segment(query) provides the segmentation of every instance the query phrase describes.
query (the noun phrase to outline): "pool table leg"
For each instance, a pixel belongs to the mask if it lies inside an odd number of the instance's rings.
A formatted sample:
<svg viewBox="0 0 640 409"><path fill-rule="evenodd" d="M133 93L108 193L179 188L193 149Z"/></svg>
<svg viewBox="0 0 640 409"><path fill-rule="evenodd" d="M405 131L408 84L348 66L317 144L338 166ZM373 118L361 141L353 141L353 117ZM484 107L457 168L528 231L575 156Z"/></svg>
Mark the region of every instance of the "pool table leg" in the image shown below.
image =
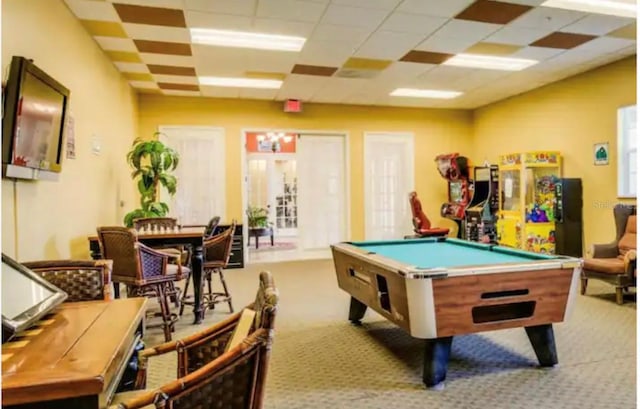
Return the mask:
<svg viewBox="0 0 640 409"><path fill-rule="evenodd" d="M453 336L425 340L425 343L423 369L423 382L428 387L435 387L445 380L449 361Z"/></svg>
<svg viewBox="0 0 640 409"><path fill-rule="evenodd" d="M364 317L367 307L366 305L355 298L351 297L349 312L349 319L352 323L356 324L360 324L360 320Z"/></svg>
<svg viewBox="0 0 640 409"><path fill-rule="evenodd" d="M556 349L553 329L551 324L545 324L543 325L525 327L526 332L541 366L544 367L552 367L558 363L557 353Z"/></svg>

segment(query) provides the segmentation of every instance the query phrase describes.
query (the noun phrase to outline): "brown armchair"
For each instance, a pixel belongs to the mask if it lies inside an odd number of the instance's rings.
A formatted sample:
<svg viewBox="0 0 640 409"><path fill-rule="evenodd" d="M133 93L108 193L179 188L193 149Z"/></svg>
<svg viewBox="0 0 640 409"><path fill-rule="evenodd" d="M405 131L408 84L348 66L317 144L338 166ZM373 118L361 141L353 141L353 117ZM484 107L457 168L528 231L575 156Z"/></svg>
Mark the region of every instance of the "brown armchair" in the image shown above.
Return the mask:
<svg viewBox="0 0 640 409"><path fill-rule="evenodd" d="M591 278L605 281L615 286L616 292L616 300L618 304L623 304L624 290L636 286L636 265L637 229L636 210L635 206L629 206L619 205L614 208L614 217L616 225L616 238L613 242L605 244L597 244L593 246L591 257L585 259L581 279L581 294L585 294L588 282Z"/></svg>
<svg viewBox="0 0 640 409"><path fill-rule="evenodd" d="M37 274L47 281L66 292L68 296L65 302L74 302L100 300L109 300L113 299L113 288L111 280L111 275L113 264L112 260L44 260L20 263Z"/></svg>
<svg viewBox="0 0 640 409"><path fill-rule="evenodd" d="M237 313L207 329L178 341L167 343L138 352L140 367L136 384L137 388L144 388L149 357L177 352L177 380L170 382L155 390L139 390L116 395L111 409L138 409L146 406L160 408L180 408L213 407L243 409L262 409L265 383L274 333L274 325L279 296L270 273L262 272L259 277L260 284L255 301L245 308L256 313L248 333L241 343L227 350L227 345L241 322L242 313Z"/></svg>

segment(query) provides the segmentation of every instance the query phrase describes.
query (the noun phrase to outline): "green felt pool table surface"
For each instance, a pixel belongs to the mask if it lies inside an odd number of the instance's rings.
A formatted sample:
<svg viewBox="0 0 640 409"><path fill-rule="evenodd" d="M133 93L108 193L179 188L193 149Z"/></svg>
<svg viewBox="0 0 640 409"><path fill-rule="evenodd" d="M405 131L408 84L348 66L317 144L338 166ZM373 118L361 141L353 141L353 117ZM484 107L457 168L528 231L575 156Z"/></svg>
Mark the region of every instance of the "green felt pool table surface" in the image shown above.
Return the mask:
<svg viewBox="0 0 640 409"><path fill-rule="evenodd" d="M503 264L510 263L528 263L536 261L551 260L559 257L551 255L539 254L493 245L484 244L449 238L445 239L426 238L422 239L351 242L351 244L365 251L369 252L420 268L450 268L455 267Z"/></svg>

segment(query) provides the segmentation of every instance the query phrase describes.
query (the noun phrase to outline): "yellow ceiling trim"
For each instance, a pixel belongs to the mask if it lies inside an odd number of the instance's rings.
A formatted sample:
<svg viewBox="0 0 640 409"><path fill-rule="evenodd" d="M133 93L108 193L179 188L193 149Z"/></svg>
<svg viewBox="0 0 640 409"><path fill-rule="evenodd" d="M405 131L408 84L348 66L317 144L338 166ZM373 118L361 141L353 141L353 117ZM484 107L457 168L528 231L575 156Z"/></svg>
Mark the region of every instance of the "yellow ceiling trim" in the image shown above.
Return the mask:
<svg viewBox="0 0 640 409"><path fill-rule="evenodd" d="M270 72L250 71L246 71L244 76L245 78L258 79L266 79L281 80L285 80L286 78L286 74L284 73Z"/></svg>
<svg viewBox="0 0 640 409"><path fill-rule="evenodd" d="M153 76L149 73L136 73L124 72L123 74L128 80L133 81L149 81L153 82L154 80Z"/></svg>
<svg viewBox="0 0 640 409"><path fill-rule="evenodd" d="M128 38L120 22L101 21L95 20L80 20L83 25L91 35L96 36L109 37Z"/></svg>
<svg viewBox="0 0 640 409"><path fill-rule="evenodd" d="M108 50L104 52L109 56L112 61L119 62L140 63L144 62L141 59L139 54L134 52L116 51Z"/></svg>
<svg viewBox="0 0 640 409"><path fill-rule="evenodd" d="M353 57L348 59L344 64L342 68L356 69L377 70L383 70L393 63L391 60L368 59L366 58L357 58Z"/></svg>
<svg viewBox="0 0 640 409"><path fill-rule="evenodd" d="M465 51L465 53L472 54L490 55L497 56L509 55L514 53L523 47L516 45L503 44L495 43L487 43L481 42L472 46Z"/></svg>

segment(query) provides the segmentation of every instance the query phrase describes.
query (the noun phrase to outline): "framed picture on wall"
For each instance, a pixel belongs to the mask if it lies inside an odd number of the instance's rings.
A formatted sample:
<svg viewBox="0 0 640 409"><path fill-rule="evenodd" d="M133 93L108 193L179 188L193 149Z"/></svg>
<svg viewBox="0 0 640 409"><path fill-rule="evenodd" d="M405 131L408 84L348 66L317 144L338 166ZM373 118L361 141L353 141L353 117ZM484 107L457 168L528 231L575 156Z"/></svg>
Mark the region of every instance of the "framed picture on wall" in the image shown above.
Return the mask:
<svg viewBox="0 0 640 409"><path fill-rule="evenodd" d="M594 164L598 166L599 165L609 165L609 145L607 141L603 143L596 143L594 146Z"/></svg>

